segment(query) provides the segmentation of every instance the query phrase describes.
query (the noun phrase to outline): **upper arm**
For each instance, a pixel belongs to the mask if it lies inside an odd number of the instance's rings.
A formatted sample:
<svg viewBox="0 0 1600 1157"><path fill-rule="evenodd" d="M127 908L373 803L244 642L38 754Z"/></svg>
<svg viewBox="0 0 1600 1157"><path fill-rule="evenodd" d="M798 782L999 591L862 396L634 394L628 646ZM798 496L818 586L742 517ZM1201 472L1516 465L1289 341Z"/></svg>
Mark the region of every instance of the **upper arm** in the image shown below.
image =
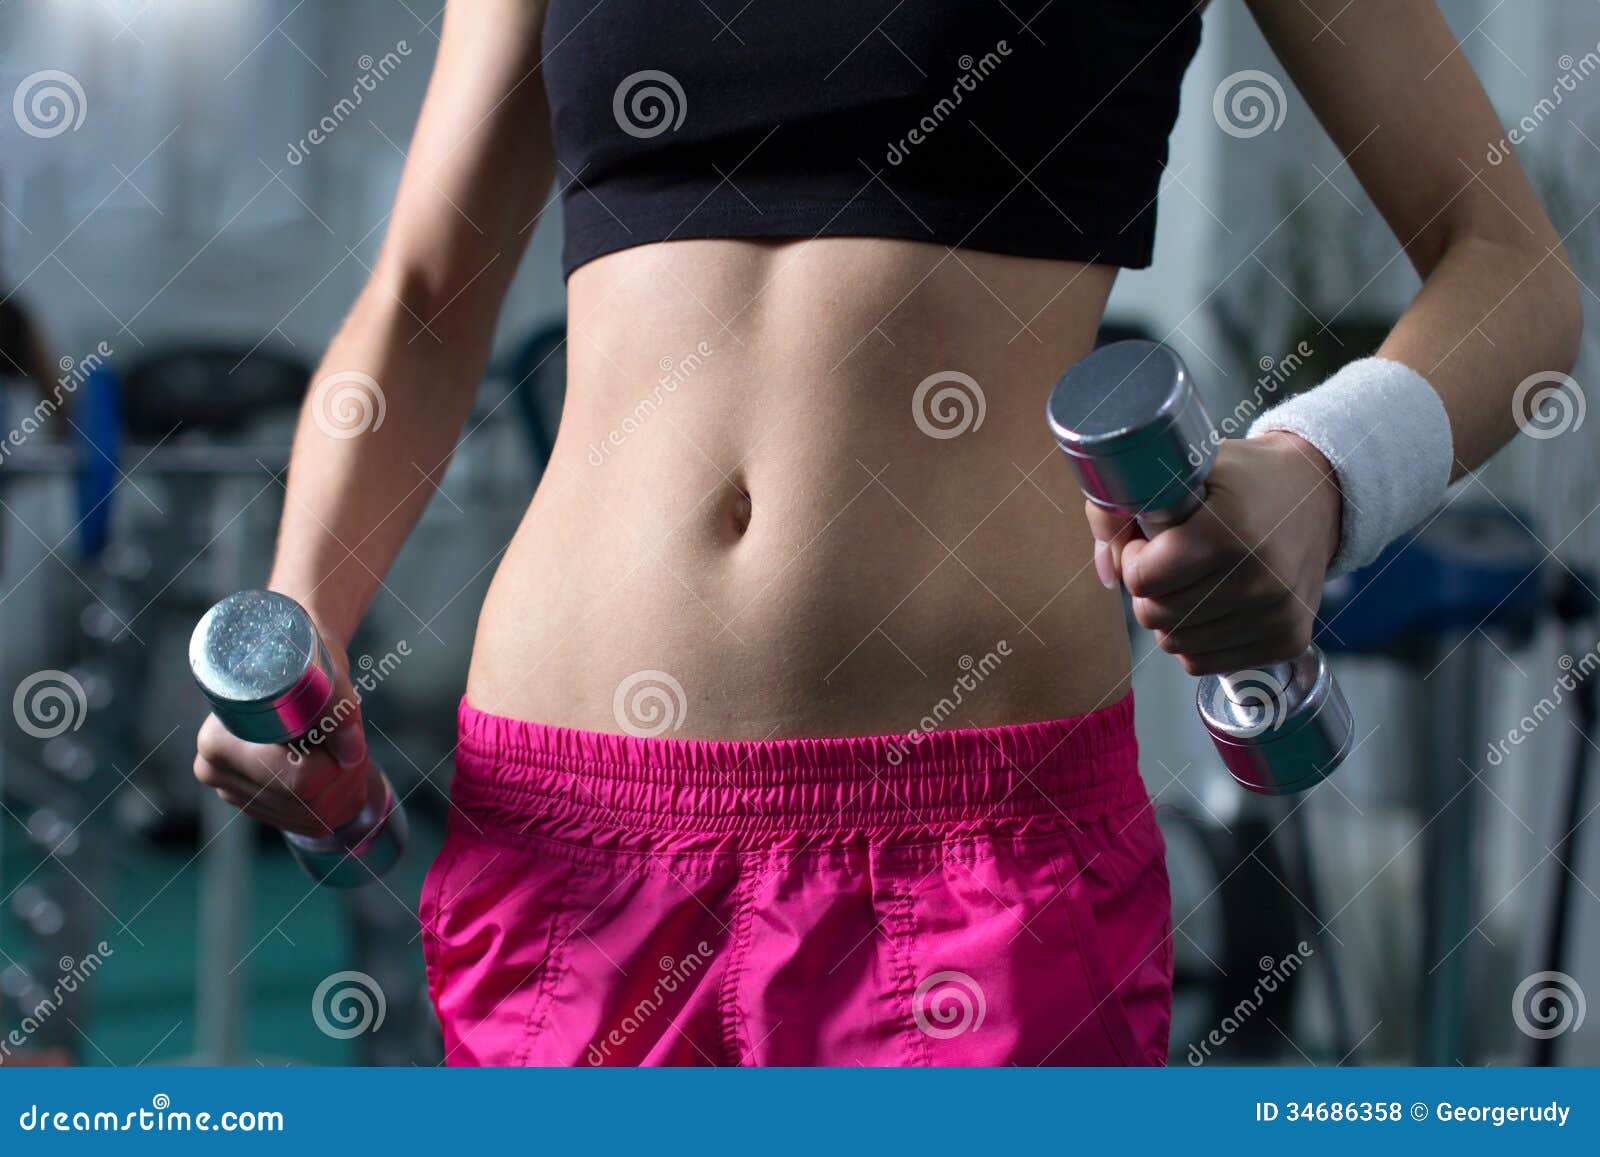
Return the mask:
<svg viewBox="0 0 1600 1157"><path fill-rule="evenodd" d="M541 66L541 34L546 0L451 0L446 10L437 59L410 148L376 274L403 301L433 313L418 320L431 326L456 321L491 326L543 203L552 173L549 116Z"/></svg>
<svg viewBox="0 0 1600 1157"><path fill-rule="evenodd" d="M1426 276L1452 240L1468 236L1543 252L1560 242L1514 156L1507 149L1500 164L1487 159L1503 135L1499 119L1434 0L1246 0L1276 54L1419 270Z"/></svg>

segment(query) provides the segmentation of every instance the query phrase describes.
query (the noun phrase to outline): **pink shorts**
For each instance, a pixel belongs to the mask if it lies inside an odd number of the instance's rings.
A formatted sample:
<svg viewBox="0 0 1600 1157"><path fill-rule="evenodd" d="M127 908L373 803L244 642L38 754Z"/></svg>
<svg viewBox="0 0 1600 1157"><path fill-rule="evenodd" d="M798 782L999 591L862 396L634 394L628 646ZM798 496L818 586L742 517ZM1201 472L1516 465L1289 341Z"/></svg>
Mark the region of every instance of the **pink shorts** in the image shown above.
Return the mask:
<svg viewBox="0 0 1600 1157"><path fill-rule="evenodd" d="M1060 721L906 736L753 742L682 741L580 732L490 716L464 703L447 844L429 872L420 905L429 983L450 1064L691 1064L838 1065L1164 1064L1167 1056L1172 967L1170 903L1162 839L1137 770L1131 696L1103 711Z"/></svg>

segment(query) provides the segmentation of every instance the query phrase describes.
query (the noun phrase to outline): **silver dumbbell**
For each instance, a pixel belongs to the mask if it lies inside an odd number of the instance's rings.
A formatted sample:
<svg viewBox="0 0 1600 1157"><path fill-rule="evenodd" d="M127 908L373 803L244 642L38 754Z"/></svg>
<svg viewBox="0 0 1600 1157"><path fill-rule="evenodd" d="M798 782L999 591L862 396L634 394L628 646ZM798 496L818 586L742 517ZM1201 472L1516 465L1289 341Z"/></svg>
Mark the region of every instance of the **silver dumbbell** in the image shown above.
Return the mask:
<svg viewBox="0 0 1600 1157"><path fill-rule="evenodd" d="M1147 341L1123 341L1101 347L1069 369L1054 387L1046 410L1056 443L1076 467L1084 496L1101 507L1136 520L1147 538L1182 522L1203 504L1206 479L1216 456L1219 439L1182 360L1168 347ZM1200 678L1196 708L1229 772L1243 786L1258 793L1278 795L1303 791L1329 775L1349 753L1354 731L1351 713L1320 649L1313 645L1293 659L1253 670Z"/></svg>
<svg viewBox="0 0 1600 1157"><path fill-rule="evenodd" d="M275 592L252 590L229 595L211 608L199 621L191 638L189 656L193 676L221 723L234 735L251 743L298 744L327 731L351 706L334 703L334 669L326 647L307 613L293 600ZM384 773L369 760L366 802L356 817L324 837L283 833L292 853L308 875L339 888L365 884L387 871L401 857L408 830L406 815Z"/></svg>

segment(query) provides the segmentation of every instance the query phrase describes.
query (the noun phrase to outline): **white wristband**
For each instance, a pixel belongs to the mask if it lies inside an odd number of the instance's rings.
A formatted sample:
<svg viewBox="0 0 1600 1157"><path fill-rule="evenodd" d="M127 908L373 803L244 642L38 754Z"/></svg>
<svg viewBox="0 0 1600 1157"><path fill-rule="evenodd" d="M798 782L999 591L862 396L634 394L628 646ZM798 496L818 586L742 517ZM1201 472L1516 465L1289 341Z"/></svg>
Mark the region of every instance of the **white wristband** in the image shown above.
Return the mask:
<svg viewBox="0 0 1600 1157"><path fill-rule="evenodd" d="M1385 546L1430 515L1443 500L1453 464L1453 442L1448 416L1437 393L1420 373L1396 361L1374 357L1350 363L1320 386L1266 411L1250 426L1250 437L1277 430L1295 434L1317 448L1334 468L1342 492L1343 510L1339 545L1328 572L1334 578L1372 562Z"/></svg>

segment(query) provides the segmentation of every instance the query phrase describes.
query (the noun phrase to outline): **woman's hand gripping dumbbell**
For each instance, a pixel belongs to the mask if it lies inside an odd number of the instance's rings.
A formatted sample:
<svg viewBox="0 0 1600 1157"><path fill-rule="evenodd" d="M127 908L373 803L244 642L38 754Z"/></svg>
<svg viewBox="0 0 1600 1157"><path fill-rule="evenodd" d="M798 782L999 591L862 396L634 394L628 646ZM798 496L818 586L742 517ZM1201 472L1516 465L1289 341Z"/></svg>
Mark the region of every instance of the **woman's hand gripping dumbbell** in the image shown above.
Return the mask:
<svg viewBox="0 0 1600 1157"><path fill-rule="evenodd" d="M351 683L344 648L329 643L304 609L293 600L271 591L241 591L222 600L203 616L190 639L190 669L214 711L199 730L194 774L229 804L282 831L292 853L310 876L338 887L364 885L387 871L403 852L407 831L405 814L386 777L368 755L359 701Z"/></svg>
<svg viewBox="0 0 1600 1157"><path fill-rule="evenodd" d="M1203 676L1197 695L1198 712L1231 774L1246 788L1270 795L1304 790L1329 774L1349 752L1354 724L1322 652L1310 643L1324 578L1340 540L1341 496L1329 465L1312 446L1282 432L1245 440L1224 440L1214 430L1182 361L1167 347L1141 340L1103 346L1068 370L1052 392L1047 417L1056 441L1078 471L1096 544L1096 571L1109 588L1120 579L1132 597L1134 616L1191 674Z"/></svg>

